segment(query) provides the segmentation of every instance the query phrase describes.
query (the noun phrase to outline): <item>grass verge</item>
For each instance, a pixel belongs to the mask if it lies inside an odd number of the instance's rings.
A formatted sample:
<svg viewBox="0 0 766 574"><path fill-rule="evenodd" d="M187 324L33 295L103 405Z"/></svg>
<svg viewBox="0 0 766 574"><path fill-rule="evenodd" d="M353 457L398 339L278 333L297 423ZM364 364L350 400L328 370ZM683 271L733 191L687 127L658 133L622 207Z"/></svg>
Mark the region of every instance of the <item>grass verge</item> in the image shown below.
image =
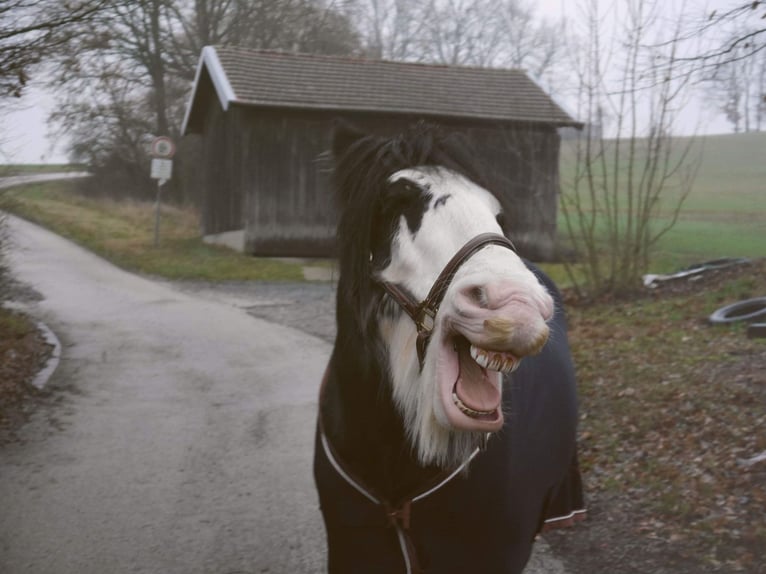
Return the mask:
<svg viewBox="0 0 766 574"><path fill-rule="evenodd" d="M0 376L0 431L11 427L13 422L22 415L22 404L33 390L29 383L50 355L51 349L41 336L33 322L21 313L0 307Z"/></svg>
<svg viewBox="0 0 766 574"><path fill-rule="evenodd" d="M76 182L58 181L15 187L4 192L3 208L72 240L128 270L175 280L182 279L195 279L215 281L232 280L296 281L304 279L300 265L267 258L255 258L237 253L225 248L205 244L199 235L198 218L196 211L166 205L162 207L160 245L156 249L153 245L154 209L153 203L132 201L116 201L83 197L75 192Z"/></svg>

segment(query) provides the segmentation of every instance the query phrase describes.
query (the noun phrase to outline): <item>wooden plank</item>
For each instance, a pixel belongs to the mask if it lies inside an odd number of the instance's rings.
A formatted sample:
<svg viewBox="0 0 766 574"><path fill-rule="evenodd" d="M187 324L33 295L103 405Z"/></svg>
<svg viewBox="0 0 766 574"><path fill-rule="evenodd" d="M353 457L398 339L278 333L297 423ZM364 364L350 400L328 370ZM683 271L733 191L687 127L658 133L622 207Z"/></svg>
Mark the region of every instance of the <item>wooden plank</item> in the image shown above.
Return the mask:
<svg viewBox="0 0 766 574"><path fill-rule="evenodd" d="M207 169L204 227L218 233L245 224L249 249L259 254L302 255L331 255L334 242L336 218L331 178L330 138L335 115L316 112L272 110L232 106L224 118L211 117L205 134L206 164L216 163ZM444 122L446 129L462 133L473 145L489 184L507 207L510 233L526 255L536 259L550 259L554 250L558 188L558 135L554 129L536 124L507 124L450 121ZM383 134L397 133L418 118L352 114L343 118L365 130Z"/></svg>

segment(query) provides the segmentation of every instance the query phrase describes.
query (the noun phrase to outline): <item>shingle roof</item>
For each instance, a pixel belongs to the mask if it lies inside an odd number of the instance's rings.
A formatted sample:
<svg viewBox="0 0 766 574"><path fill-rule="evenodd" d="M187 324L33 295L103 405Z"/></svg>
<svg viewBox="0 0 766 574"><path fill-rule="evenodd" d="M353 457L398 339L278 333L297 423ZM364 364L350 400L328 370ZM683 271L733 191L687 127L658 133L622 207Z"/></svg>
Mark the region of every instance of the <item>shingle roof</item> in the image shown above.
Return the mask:
<svg viewBox="0 0 766 574"><path fill-rule="evenodd" d="M252 50L235 47L204 48L200 68L204 63L208 69L224 108L233 103L244 105L411 114L496 120L541 122L559 125L579 125L521 70L511 70L395 62L345 57L333 57ZM187 114L187 120L195 99L194 93Z"/></svg>

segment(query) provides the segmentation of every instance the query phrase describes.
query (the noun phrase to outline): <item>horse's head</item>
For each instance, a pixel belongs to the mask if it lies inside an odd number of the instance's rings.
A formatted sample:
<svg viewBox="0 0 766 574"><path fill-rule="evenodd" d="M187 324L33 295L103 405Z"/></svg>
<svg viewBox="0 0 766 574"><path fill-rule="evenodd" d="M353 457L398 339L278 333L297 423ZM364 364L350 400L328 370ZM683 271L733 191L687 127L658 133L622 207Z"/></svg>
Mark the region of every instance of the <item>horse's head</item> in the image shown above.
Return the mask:
<svg viewBox="0 0 766 574"><path fill-rule="evenodd" d="M430 329L422 357L418 357L416 321L408 314L386 288L393 284L394 294L417 303L425 300L450 260L476 236L487 233L502 234L502 207L497 198L480 184L460 145L421 125L398 137L385 140L340 128L334 139L340 209L339 237L341 262L339 297L354 315L361 334L382 343L395 402L421 463L449 466L465 459L489 432L497 431L504 425L501 404L503 374L513 371L523 357L539 352L549 336L547 322L553 315L553 299L512 249L497 242L479 247L458 266L451 280L447 282L435 317L424 317Z"/></svg>

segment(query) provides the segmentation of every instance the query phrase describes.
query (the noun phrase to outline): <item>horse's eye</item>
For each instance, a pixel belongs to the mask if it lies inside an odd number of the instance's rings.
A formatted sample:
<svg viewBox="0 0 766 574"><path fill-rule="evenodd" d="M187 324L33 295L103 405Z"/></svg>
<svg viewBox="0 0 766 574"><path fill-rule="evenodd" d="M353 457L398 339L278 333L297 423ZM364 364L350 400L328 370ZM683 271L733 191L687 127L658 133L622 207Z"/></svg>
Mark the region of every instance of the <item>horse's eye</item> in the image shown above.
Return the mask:
<svg viewBox="0 0 766 574"><path fill-rule="evenodd" d="M398 180L389 187L384 198L384 209L389 212L394 213L400 213L408 208L415 202L419 203L421 199L421 190L416 186L410 182L405 180Z"/></svg>
<svg viewBox="0 0 766 574"><path fill-rule="evenodd" d="M500 212L502 213L497 214L496 219L496 220L498 224L504 232L506 229L506 219L504 213Z"/></svg>
<svg viewBox="0 0 766 574"><path fill-rule="evenodd" d="M387 223L389 232L386 237L392 237L403 216L407 224L412 235L418 232L432 197L429 191L412 182L405 179L399 179L388 186L383 195L380 215L380 219Z"/></svg>
<svg viewBox="0 0 766 574"><path fill-rule="evenodd" d="M418 194L419 190L417 187L410 182L402 179L403 180L398 180L389 186L386 195L389 200L400 200L414 197Z"/></svg>

